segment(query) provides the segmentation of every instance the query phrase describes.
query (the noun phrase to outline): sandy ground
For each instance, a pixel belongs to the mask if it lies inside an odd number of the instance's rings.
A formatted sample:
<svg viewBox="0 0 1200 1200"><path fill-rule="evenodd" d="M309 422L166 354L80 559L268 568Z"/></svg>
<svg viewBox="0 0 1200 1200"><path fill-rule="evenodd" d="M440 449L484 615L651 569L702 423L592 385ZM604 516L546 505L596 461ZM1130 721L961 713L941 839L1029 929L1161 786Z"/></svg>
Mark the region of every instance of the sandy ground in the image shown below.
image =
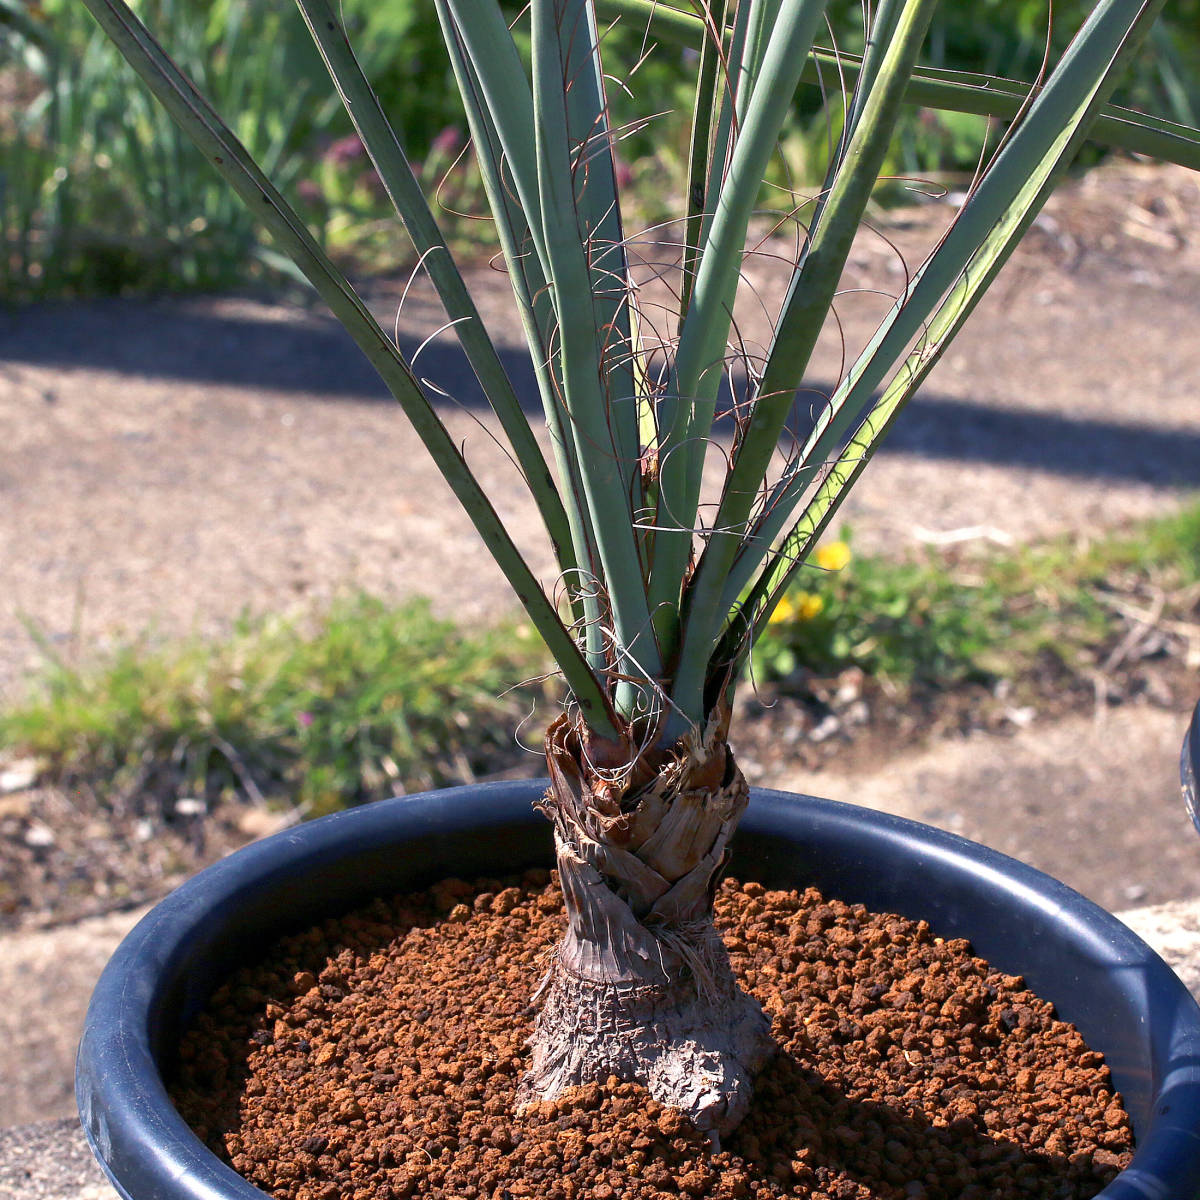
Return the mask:
<svg viewBox="0 0 1200 1200"><path fill-rule="evenodd" d="M1178 763L1186 713L1132 705L1054 722L1039 722L1011 737L976 736L938 742L865 769L852 771L781 772L773 786L833 796L944 828L1029 863L1062 880L1111 911L1200 895L1200 843L1186 818L1180 796Z"/></svg>

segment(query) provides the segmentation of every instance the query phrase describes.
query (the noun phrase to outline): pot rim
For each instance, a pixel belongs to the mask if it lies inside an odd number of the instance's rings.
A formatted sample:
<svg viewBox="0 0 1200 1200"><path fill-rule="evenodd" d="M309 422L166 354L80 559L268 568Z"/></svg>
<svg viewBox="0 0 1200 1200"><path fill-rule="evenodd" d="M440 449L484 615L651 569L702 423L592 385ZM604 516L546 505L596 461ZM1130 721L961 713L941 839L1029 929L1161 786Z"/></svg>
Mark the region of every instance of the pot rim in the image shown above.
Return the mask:
<svg viewBox="0 0 1200 1200"><path fill-rule="evenodd" d="M179 1024L211 991L212 962L224 954L243 923L245 948L364 901L369 870L335 873L345 861L387 863L391 847L416 841L426 854L401 888L417 887L449 874L489 874L464 863L460 846L450 870L440 848L470 829L481 862L491 861L539 826L551 863L549 826L529 807L546 782L523 780L459 787L389 800L323 817L252 844L207 868L160 901L129 933L106 966L89 1005L76 1065L76 1093L86 1138L110 1181L126 1200L171 1196L196 1200L263 1200L265 1195L206 1149L176 1111L166 1091L159 1060ZM892 910L923 919L944 936L965 936L963 921L995 921L970 935L975 950L998 969L1024 975L1039 994L1055 1002L1093 1044L1089 1026L1112 1021L1114 1003L1134 1023L1129 1034L1143 1061L1109 1062L1119 1091L1142 1098L1132 1165L1097 1196L1106 1200L1186 1200L1200 1197L1200 1007L1162 959L1115 917L1053 878L996 851L917 822L853 805L754 788L736 840L734 873L768 880L807 852L820 886L846 901L888 907L887 895L920 893L922 911ZM1069 998L1046 993L1038 976L1081 984ZM1086 981L1098 973L1115 982L1105 994L1093 994ZM822 847L828 843L854 848L832 865Z"/></svg>

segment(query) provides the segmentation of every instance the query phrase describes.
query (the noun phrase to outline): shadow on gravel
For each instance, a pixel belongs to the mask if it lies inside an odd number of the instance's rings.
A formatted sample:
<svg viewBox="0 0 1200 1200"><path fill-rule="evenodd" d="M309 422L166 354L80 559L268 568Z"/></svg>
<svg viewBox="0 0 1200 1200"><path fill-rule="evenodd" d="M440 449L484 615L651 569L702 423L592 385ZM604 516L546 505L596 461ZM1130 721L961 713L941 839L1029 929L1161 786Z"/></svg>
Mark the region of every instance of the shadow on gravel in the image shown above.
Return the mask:
<svg viewBox="0 0 1200 1200"><path fill-rule="evenodd" d="M889 435L885 451L923 457L1024 467L1057 474L1110 478L1167 487L1200 486L1200 432L1169 427L1151 427L1075 418L1052 413L999 408L924 394L912 402Z"/></svg>
<svg viewBox="0 0 1200 1200"><path fill-rule="evenodd" d="M0 314L0 361L66 369L87 369L229 387L317 393L331 399L390 400L388 390L349 336L333 319L316 314L299 320L265 320L218 314L177 302L109 300L58 306L49 304ZM417 375L430 378L468 407L486 404L459 348L451 342L438 342L423 349L417 364ZM527 395L540 412L532 366L524 349L501 349L501 358L521 396ZM402 338L400 348L410 359L421 342Z"/></svg>
<svg viewBox="0 0 1200 1200"><path fill-rule="evenodd" d="M329 318L314 316L294 323L218 315L170 302L116 300L58 306L41 306L0 314L0 361L66 369L90 369L234 387L313 393L333 399L388 400L387 390L345 332ZM1053 473L1147 483L1162 487L1200 486L1200 433L1186 429L1133 425L997 407L927 394L912 403L888 440L887 453L1030 468ZM422 350L416 371L470 410L485 407L484 398L456 344L438 341ZM501 347L502 360L529 412L540 412L531 363L523 348ZM401 338L401 349L410 357L420 343Z"/></svg>

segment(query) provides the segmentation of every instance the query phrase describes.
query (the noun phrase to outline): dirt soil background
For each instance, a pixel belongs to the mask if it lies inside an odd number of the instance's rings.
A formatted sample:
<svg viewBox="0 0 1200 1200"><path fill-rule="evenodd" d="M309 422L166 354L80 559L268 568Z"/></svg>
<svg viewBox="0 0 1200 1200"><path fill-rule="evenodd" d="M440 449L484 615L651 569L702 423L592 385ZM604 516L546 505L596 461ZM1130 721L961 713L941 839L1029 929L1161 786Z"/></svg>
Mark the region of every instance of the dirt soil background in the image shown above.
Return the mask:
<svg viewBox="0 0 1200 1200"><path fill-rule="evenodd" d="M0 700L16 696L40 660L31 625L60 653L82 657L145 634L222 633L243 610L304 612L353 587L389 596L429 593L438 609L465 621L513 611L515 603L400 414L347 338L326 316L256 299L226 297L62 303L0 313ZM1071 530L1082 537L1173 508L1200 488L1200 187L1191 173L1124 163L1093 172L1055 198L845 508L858 550L900 554L944 536L1008 543ZM896 744L863 741L816 764L799 752L786 707L744 740L754 781L870 804L930 820L1029 859L1113 908L1196 894L1200 852L1180 805L1175 763L1189 702L1176 687L1125 705L1015 717L1001 736L906 736ZM813 372L819 387L834 379L845 350L861 345L906 272L932 244L953 210L944 202L886 213L855 245L839 326L828 329ZM519 478L488 433L494 427L446 334L423 349L418 368L457 399L442 405L447 423L547 583L552 567ZM410 352L443 322L428 291L417 285L397 313L404 281L374 285L371 304ZM482 263L470 278L519 381L531 381L504 276ZM81 820L76 796L26 788L0 796L0 813L33 813L53 833ZM154 864L137 896L98 898L99 909L165 890L199 858ZM779 293L783 281L766 254L748 272L764 301ZM741 324L751 348L766 335L753 297ZM208 843L208 856L262 830L252 822Z"/></svg>

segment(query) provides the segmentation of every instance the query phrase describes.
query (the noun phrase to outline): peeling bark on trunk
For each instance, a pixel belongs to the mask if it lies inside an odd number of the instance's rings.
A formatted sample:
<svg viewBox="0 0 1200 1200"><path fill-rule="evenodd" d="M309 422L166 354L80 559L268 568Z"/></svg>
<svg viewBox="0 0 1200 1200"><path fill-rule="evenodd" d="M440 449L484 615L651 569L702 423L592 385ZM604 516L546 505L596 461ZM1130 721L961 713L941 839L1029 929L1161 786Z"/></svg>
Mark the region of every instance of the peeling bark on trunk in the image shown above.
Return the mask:
<svg viewBox="0 0 1200 1200"><path fill-rule="evenodd" d="M521 1086L521 1101L552 1099L568 1088L613 1077L642 1083L659 1102L681 1109L715 1138L733 1129L748 1110L754 1074L774 1051L768 1021L757 1002L742 991L733 978L725 948L712 923L712 901L729 842L748 800L748 788L726 744L727 723L715 720L700 739L683 741L651 761L592 741L563 716L547 732L546 749L552 784L538 807L554 824L557 859L569 926L537 995L542 1007L533 1038L532 1065Z"/></svg>

